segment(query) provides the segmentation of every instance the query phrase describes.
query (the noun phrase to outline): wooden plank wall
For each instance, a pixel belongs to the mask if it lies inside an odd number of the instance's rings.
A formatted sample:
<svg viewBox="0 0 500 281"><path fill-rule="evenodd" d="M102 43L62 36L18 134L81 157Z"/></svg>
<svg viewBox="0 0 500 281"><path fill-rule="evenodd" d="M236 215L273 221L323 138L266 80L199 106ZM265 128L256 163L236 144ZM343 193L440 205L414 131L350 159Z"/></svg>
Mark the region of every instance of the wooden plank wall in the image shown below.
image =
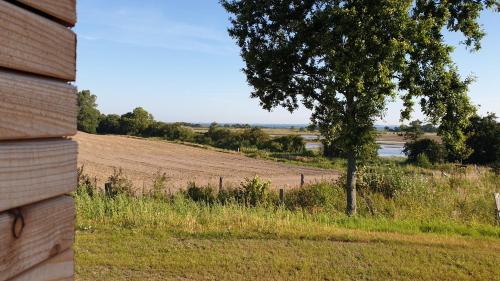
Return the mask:
<svg viewBox="0 0 500 281"><path fill-rule="evenodd" d="M44 140L16 142L12 141L4 142L0 145L0 211L8 210L20 206L29 204L71 192L75 187L77 179L77 147L76 143L70 140L60 139L51 139L49 140Z"/></svg>
<svg viewBox="0 0 500 281"><path fill-rule="evenodd" d="M76 24L76 0L0 0L0 281L9 280L73 280L74 267L72 246L74 239L75 211L74 200L67 195L77 187L77 143L70 139L76 132L76 88L72 83L76 78L76 34L70 29Z"/></svg>
<svg viewBox="0 0 500 281"><path fill-rule="evenodd" d="M74 26L76 22L76 0L69 0L65 1L55 0L17 0L17 1L32 7L42 12L44 12L62 21L69 26Z"/></svg>
<svg viewBox="0 0 500 281"><path fill-rule="evenodd" d="M69 29L57 23L4 1L0 1L0 38L2 39L0 45L0 66L3 67L21 71L28 72L69 81L74 81L76 73L76 35Z"/></svg>
<svg viewBox="0 0 500 281"><path fill-rule="evenodd" d="M7 280L31 268L36 265L69 249L73 243L74 237L74 221L75 217L74 202L72 198L67 196L63 196L44 201L20 208L25 220L25 225L22 234L19 238L15 238L11 233L14 220L13 216L8 213L0 214L0 250L0 280Z"/></svg>
<svg viewBox="0 0 500 281"><path fill-rule="evenodd" d="M29 281L38 280L55 281L72 280L73 278L74 267L73 258L73 250L68 250L44 262L37 267L33 268L22 274L10 280L13 281Z"/></svg>
<svg viewBox="0 0 500 281"><path fill-rule="evenodd" d="M77 114L77 103L76 88L66 83L27 75L0 70L0 110L2 118L0 118L0 140L13 139L21 139L44 138L75 135L77 129L75 121Z"/></svg>

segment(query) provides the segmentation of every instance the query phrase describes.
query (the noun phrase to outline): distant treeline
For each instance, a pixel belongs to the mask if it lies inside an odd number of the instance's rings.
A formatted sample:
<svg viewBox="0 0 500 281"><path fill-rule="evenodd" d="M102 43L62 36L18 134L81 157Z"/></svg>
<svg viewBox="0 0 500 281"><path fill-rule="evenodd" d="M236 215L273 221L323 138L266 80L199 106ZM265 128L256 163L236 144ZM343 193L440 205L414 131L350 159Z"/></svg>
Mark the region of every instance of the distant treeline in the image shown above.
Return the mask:
<svg viewBox="0 0 500 281"><path fill-rule="evenodd" d="M300 136L296 135L285 136L274 138L260 128L251 126L247 124L220 125L212 122L207 132L197 132L192 128L200 128L204 125L187 123L168 123L156 121L150 113L140 107L136 108L131 112L122 115L112 114L106 115L99 112L96 102L96 96L87 91L78 92L79 113L78 118L78 130L89 133L129 135L147 137L155 137L173 141L182 141L214 146L220 148L234 150L241 148L256 148L273 152L302 153L306 152L304 139ZM467 138L466 146L462 155L455 155L452 149L437 141L425 138L424 133L431 133L438 132L438 128L430 124L425 124L418 120L394 129L386 128L386 130L396 132L405 137L406 141L404 152L408 157L408 161L424 166L444 162L459 162L471 164L492 165L500 168L500 126L494 113L483 117L475 115L469 121L469 125L464 132ZM324 155L330 157L345 157L344 153L338 149L337 140L330 140L324 137ZM377 157L377 147L375 143L375 128L370 143L363 148L367 157ZM311 126L306 130L313 130L318 128ZM231 130L231 128L239 128L239 130Z"/></svg>
<svg viewBox="0 0 500 281"><path fill-rule="evenodd" d="M404 152L407 156L409 161L417 164L420 166L428 166L435 163L452 162L460 162L469 164L492 165L497 168L500 167L500 125L497 121L495 114L489 114L483 117L475 115L468 120L469 124L463 132L467 139L464 147L462 155L456 155L447 145L431 139L425 138L424 133L429 133L438 132L439 129L427 124L425 125L418 120L410 123L409 126L402 126L398 133L404 136L407 141L404 148Z"/></svg>
<svg viewBox="0 0 500 281"><path fill-rule="evenodd" d="M182 141L214 146L220 148L234 150L241 148L256 148L273 152L301 153L305 151L305 144L304 140L301 136L295 135L285 136L273 138L260 128L242 124L223 127L216 123L212 123L205 133L197 132L192 128L203 127L199 124L181 123L168 123L156 121L152 115L144 109L140 107L136 108L132 111L122 115L112 114L101 114L97 108L96 100L96 96L87 91L83 91L78 94L79 115L78 116L78 129L87 133L127 135L146 137L156 137L172 141ZM240 128L243 130L230 130L230 127Z"/></svg>
<svg viewBox="0 0 500 281"><path fill-rule="evenodd" d="M413 121L408 125L402 125L394 127L390 127L386 126L384 129L389 132L404 133L406 132L413 127L413 128L417 127L424 133L437 133L438 131L438 127L433 125L429 123L425 124L419 120L415 120L417 121Z"/></svg>

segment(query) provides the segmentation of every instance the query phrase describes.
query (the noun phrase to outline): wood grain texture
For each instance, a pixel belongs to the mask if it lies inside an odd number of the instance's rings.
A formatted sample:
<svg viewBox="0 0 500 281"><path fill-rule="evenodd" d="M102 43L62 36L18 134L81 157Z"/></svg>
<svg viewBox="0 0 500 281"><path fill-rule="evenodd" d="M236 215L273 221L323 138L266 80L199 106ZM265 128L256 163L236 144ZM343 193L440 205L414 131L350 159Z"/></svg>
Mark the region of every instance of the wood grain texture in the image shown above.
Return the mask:
<svg viewBox="0 0 500 281"><path fill-rule="evenodd" d="M25 220L25 226L20 238L14 238L11 231L14 218L11 214L7 213L0 214L0 280L7 280L14 277L39 264L69 249L74 241L75 209L74 200L68 196L59 197L20 208ZM42 280L38 278L34 280Z"/></svg>
<svg viewBox="0 0 500 281"><path fill-rule="evenodd" d="M59 19L65 23L69 26L74 26L76 22L76 0L16 0L19 2L32 7L40 11Z"/></svg>
<svg viewBox="0 0 500 281"><path fill-rule="evenodd" d="M74 81L76 74L76 35L69 29L59 24L4 1L0 1L0 67L8 68L56 78L68 81Z"/></svg>
<svg viewBox="0 0 500 281"><path fill-rule="evenodd" d="M73 280L74 264L74 254L72 250L68 250L46 261L41 264L34 267L12 279L9 281L31 281L35 280L42 281L60 281Z"/></svg>
<svg viewBox="0 0 500 281"><path fill-rule="evenodd" d="M15 142L0 142L0 212L14 208L72 192L76 188L77 182L77 145L74 141L62 139Z"/></svg>
<svg viewBox="0 0 500 281"><path fill-rule="evenodd" d="M77 103L76 87L63 82L54 81L46 79L11 73L0 70L0 140L4 140L69 136L75 135L77 131L76 121L78 108Z"/></svg>

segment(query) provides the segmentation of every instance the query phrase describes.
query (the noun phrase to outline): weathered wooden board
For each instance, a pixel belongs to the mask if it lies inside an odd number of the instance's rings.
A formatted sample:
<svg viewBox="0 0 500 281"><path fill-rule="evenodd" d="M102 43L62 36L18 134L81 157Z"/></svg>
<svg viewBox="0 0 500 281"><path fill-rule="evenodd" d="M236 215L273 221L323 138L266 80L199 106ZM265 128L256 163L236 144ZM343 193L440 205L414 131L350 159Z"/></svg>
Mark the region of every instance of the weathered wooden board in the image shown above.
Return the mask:
<svg viewBox="0 0 500 281"><path fill-rule="evenodd" d="M17 0L17 1L34 8L38 10L54 17L62 21L69 26L74 26L76 22L76 0Z"/></svg>
<svg viewBox="0 0 500 281"><path fill-rule="evenodd" d="M70 196L62 196L19 208L24 217L25 225L20 237L16 239L12 233L12 226L14 222L14 216L9 213L5 212L0 215L0 280L7 280L14 277L39 264L69 249L74 241L75 208L74 201ZM37 278L34 280L42 280Z"/></svg>
<svg viewBox="0 0 500 281"><path fill-rule="evenodd" d="M0 140L55 137L66 136L71 136L76 134L76 121L77 113L76 88L64 82L55 81L47 79L12 73L0 70Z"/></svg>
<svg viewBox="0 0 500 281"><path fill-rule="evenodd" d="M74 264L74 254L72 250L68 250L42 263L10 280L11 281L31 281L35 280L42 281L60 281L73 280Z"/></svg>
<svg viewBox="0 0 500 281"><path fill-rule="evenodd" d="M55 139L51 140L28 141L18 142L0 142L0 212L46 199L69 193L75 189L77 184L77 145L74 141L62 139Z"/></svg>
<svg viewBox="0 0 500 281"><path fill-rule="evenodd" d="M56 78L68 81L74 81L76 74L76 35L69 29L57 23L4 1L0 1L0 67L8 68Z"/></svg>

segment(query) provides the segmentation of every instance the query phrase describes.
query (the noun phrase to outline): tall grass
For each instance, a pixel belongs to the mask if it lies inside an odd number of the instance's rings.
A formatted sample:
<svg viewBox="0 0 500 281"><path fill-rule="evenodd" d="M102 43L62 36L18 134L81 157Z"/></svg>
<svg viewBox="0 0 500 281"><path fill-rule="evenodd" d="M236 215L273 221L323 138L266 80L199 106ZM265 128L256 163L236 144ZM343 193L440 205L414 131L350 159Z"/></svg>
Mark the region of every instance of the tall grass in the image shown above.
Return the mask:
<svg viewBox="0 0 500 281"><path fill-rule="evenodd" d="M97 191L89 193L87 185L75 194L78 213L78 229L87 231L102 227L114 227L131 229L137 231L158 231L183 236L187 235L217 237L225 236L246 237L290 237L307 238L328 237L338 228L344 228L405 233L439 233L474 236L500 237L500 229L497 224L494 212L495 208L492 193L498 190L499 176L485 169L467 171L468 175L458 171L442 174L436 171L391 165L373 167L360 172L358 186L361 195L358 199L359 214L352 218L345 216L345 194L342 183L318 183L299 189L287 190L284 205L280 205L276 192L257 179L250 179L238 187L230 188L220 192L211 187L190 187L191 191L183 191L172 194L160 191L167 186L163 179L155 180L156 184L151 193L135 196L125 193L109 196Z"/></svg>

